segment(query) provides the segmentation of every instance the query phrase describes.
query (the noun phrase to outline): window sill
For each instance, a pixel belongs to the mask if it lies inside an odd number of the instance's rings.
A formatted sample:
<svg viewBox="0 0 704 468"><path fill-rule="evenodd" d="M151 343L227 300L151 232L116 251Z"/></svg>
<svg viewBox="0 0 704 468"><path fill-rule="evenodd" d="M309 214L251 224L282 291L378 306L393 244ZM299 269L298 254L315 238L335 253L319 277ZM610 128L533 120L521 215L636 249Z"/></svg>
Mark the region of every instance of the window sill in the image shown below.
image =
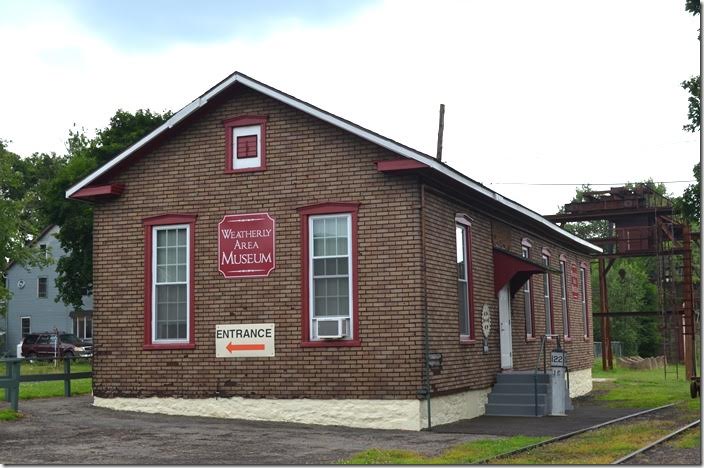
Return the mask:
<svg viewBox="0 0 704 468"><path fill-rule="evenodd" d="M590 337L588 336L584 336L583 339L583 341L590 341Z"/></svg>
<svg viewBox="0 0 704 468"><path fill-rule="evenodd" d="M309 347L313 348L318 347L357 347L361 346L361 340L357 339L350 340L330 340L308 341L301 341L301 347Z"/></svg>
<svg viewBox="0 0 704 468"><path fill-rule="evenodd" d="M477 341L479 340L472 338L472 339L465 337L460 337L459 343L462 345L474 345L479 342Z"/></svg>
<svg viewBox="0 0 704 468"><path fill-rule="evenodd" d="M248 168L236 169L225 169L225 173L229 174L236 173L241 173L256 172L265 171L267 167L263 166L259 166L259 167Z"/></svg>
<svg viewBox="0 0 704 468"><path fill-rule="evenodd" d="M527 335L526 338L526 342L530 342L537 341L537 338L532 336L533 335Z"/></svg>
<svg viewBox="0 0 704 468"><path fill-rule="evenodd" d="M574 339L570 336L564 336L563 338L565 342L572 342L573 340Z"/></svg>
<svg viewBox="0 0 704 468"><path fill-rule="evenodd" d="M156 344L150 343L143 345L143 350L182 350L195 349L195 343L172 343Z"/></svg>

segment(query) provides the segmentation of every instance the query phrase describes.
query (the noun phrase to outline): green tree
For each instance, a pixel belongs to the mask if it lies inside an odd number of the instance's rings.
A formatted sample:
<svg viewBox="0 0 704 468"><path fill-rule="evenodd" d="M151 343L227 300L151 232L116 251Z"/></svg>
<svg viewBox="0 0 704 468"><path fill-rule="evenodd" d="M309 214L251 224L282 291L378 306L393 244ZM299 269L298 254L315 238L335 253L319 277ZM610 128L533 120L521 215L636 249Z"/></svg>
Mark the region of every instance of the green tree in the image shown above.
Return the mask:
<svg viewBox="0 0 704 468"><path fill-rule="evenodd" d="M30 245L30 241L47 225L47 219L42 215L40 191L48 182L63 163L62 159L54 155L36 154L24 159L7 149L7 142L0 139L0 220L0 272L4 273L11 262L27 266L42 265L48 263L38 250ZM4 316L6 300L10 297L3 280L0 284L0 315Z"/></svg>
<svg viewBox="0 0 704 468"><path fill-rule="evenodd" d="M97 132L95 137L89 138L83 131L73 130L69 132L67 162L52 181L46 188L42 205L45 215L51 222L60 226L61 230L57 237L67 254L56 262L58 275L56 282L59 293L58 300L77 308L81 308L83 296L92 294L93 214L91 205L65 199L66 190L133 144L167 120L172 113L168 112L161 114L146 110L139 110L134 113L118 110L111 118L108 126Z"/></svg>
<svg viewBox="0 0 704 468"><path fill-rule="evenodd" d="M701 106L700 98L701 86L701 75L691 76L688 80L682 81L681 86L689 93L688 100L688 116L689 123L684 125L683 130L694 133L700 130L701 118L700 112ZM693 168L696 183L687 187L682 197L681 204L681 210L683 215L691 224L699 224L701 205L700 197L701 191L701 167L699 162ZM700 14L700 0L686 0L685 10L695 16ZM699 38L701 41L701 34Z"/></svg>

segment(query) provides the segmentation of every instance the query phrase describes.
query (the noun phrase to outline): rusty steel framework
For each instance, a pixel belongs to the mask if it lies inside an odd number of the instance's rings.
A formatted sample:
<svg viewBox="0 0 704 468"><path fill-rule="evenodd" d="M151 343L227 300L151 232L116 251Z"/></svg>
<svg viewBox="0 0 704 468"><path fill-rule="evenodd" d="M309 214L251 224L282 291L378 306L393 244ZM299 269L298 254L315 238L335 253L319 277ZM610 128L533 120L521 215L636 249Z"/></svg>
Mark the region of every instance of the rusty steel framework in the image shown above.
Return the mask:
<svg viewBox="0 0 704 468"><path fill-rule="evenodd" d="M674 220L672 202L643 183L632 186L613 187L605 191L591 191L583 193L583 201L565 205L564 212L544 217L562 226L567 222L602 221L602 236L587 240L603 248L603 253L595 256L598 263L601 311L593 316L601 318L602 338L602 365L605 370L613 368L613 358L611 348L610 319L615 316L629 316L660 315L662 320L663 353L669 362L684 362L687 376L691 383L692 395L698 394L700 379L696 373L696 348L697 318L695 313L699 308L695 301L692 271L692 233L689 225ZM606 276L617 259L627 257L655 257L658 266L657 283L660 311L628 311L610 312ZM666 364L665 373L669 370Z"/></svg>

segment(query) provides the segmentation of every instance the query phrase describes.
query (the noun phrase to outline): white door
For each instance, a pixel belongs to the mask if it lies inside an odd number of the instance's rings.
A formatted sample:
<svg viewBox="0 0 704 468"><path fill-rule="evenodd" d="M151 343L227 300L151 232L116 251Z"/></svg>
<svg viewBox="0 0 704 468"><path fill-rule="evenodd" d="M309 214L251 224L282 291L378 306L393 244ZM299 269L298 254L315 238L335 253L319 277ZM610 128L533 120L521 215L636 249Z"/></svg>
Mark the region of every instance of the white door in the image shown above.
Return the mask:
<svg viewBox="0 0 704 468"><path fill-rule="evenodd" d="M512 339L511 316L511 306L509 284L506 284L499 292L498 298L499 300L499 313L500 335L501 369L512 369Z"/></svg>

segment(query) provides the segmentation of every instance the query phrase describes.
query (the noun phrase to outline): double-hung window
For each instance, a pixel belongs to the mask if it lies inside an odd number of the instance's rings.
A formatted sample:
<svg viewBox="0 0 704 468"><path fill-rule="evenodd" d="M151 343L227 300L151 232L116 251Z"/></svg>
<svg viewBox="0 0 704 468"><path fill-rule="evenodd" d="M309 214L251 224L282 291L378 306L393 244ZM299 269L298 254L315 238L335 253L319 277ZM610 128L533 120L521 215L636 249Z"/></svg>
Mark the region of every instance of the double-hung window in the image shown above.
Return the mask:
<svg viewBox="0 0 704 468"><path fill-rule="evenodd" d="M580 267L579 271L580 279L581 306L582 318L584 329L584 335L585 337L589 336L588 309L587 306L587 298L586 275L586 268Z"/></svg>
<svg viewBox="0 0 704 468"><path fill-rule="evenodd" d="M567 290L567 278L566 261L561 258L560 260L561 284L561 304L562 308L563 328L563 333L564 337L570 337L569 308L568 310Z"/></svg>
<svg viewBox="0 0 704 468"><path fill-rule="evenodd" d="M177 348L190 348L194 346L193 319L193 245L195 217L188 215L166 215L145 220L145 250L146 254L145 273L147 280L145 284L145 347L150 348L172 347Z"/></svg>
<svg viewBox="0 0 704 468"><path fill-rule="evenodd" d="M37 297L40 298L47 298L48 294L48 287L47 278L45 277L40 277L38 278L37 287Z"/></svg>
<svg viewBox="0 0 704 468"><path fill-rule="evenodd" d="M350 346L359 344L358 338L356 258L356 234L357 204L342 203L317 205L298 209L302 216L303 266L303 346Z"/></svg>
<svg viewBox="0 0 704 468"><path fill-rule="evenodd" d="M528 279L524 285L523 289L525 324L525 329L526 335L530 337L534 335L533 306L533 302L531 286L531 279ZM527 245L522 245L522 257L529 260L530 258L530 247Z"/></svg>
<svg viewBox="0 0 704 468"><path fill-rule="evenodd" d="M460 339L466 341L474 339L474 328L472 296L472 274L471 251L471 224L463 217L456 217L455 231L456 235L456 260L457 266L458 288L459 329Z"/></svg>
<svg viewBox="0 0 704 468"><path fill-rule="evenodd" d="M31 331L31 318L29 317L21 317L21 332L22 338L23 338L28 335Z"/></svg>
<svg viewBox="0 0 704 468"><path fill-rule="evenodd" d="M552 308L551 285L551 280L549 270L549 262L550 256L543 254L542 257L543 264L546 268L546 270L543 274L543 292L545 316L545 331L546 335L554 334L553 313Z"/></svg>

